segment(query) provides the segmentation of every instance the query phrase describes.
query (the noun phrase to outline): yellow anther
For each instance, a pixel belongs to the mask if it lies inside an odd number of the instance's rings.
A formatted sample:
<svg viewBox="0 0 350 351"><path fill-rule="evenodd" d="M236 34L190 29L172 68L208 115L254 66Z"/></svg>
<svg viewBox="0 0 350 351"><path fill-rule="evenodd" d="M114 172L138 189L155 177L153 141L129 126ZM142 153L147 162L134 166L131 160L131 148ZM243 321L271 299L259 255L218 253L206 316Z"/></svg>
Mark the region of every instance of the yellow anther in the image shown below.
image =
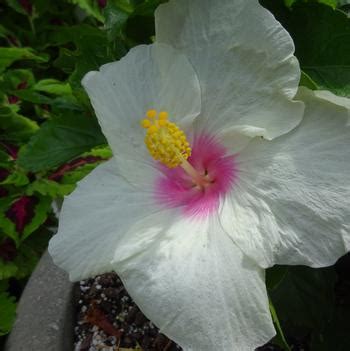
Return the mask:
<svg viewBox="0 0 350 351"><path fill-rule="evenodd" d="M154 159L159 161L168 167L173 168L188 162L186 161L191 154L191 149L184 133L175 123L168 121L168 114L166 111L162 111L158 114L158 118L153 122L146 119L141 122L142 126L147 129L145 140L145 144L151 155ZM157 114L156 110L148 110L145 115L149 118L155 118Z"/></svg>
<svg viewBox="0 0 350 351"><path fill-rule="evenodd" d="M142 127L147 129L148 128L152 125L151 121L147 119L143 119L141 122L141 125Z"/></svg>
<svg viewBox="0 0 350 351"><path fill-rule="evenodd" d="M158 132L157 131L160 129L155 125L151 125L148 129L148 133L150 134L154 134Z"/></svg>
<svg viewBox="0 0 350 351"><path fill-rule="evenodd" d="M164 126L168 123L166 119L160 119L159 118L158 125L163 127ZM158 117L160 118L160 116Z"/></svg>
<svg viewBox="0 0 350 351"><path fill-rule="evenodd" d="M153 109L151 109L146 112L146 116L151 119L155 118L157 115L157 111Z"/></svg>
<svg viewBox="0 0 350 351"><path fill-rule="evenodd" d="M165 111L161 111L159 114L159 120L167 120L168 118L168 113Z"/></svg>

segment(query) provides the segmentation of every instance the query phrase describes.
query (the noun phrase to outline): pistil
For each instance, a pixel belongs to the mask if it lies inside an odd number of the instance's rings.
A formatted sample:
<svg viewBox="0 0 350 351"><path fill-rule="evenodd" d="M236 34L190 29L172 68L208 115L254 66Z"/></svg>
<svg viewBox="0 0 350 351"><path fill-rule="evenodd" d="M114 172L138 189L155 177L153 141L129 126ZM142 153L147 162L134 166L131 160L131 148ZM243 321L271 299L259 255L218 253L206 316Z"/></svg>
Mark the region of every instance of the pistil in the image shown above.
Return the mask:
<svg viewBox="0 0 350 351"><path fill-rule="evenodd" d="M206 176L205 175L201 175L188 161L184 159L180 166L191 178L194 184L198 186L203 189L207 187L212 181Z"/></svg>

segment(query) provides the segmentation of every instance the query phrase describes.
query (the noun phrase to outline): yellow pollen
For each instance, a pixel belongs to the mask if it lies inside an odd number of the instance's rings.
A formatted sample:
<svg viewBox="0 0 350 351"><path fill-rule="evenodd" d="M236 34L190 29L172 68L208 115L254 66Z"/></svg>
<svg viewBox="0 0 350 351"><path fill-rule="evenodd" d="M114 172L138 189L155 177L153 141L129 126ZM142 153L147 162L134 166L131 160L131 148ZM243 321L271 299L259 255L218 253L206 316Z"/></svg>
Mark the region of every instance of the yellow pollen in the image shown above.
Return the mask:
<svg viewBox="0 0 350 351"><path fill-rule="evenodd" d="M152 157L156 160L164 164L169 168L173 168L188 162L186 161L191 154L191 149L184 133L176 124L169 121L168 118L168 114L166 111L162 111L158 114L156 110L148 110L145 115L150 119L143 119L141 122L141 126L146 129L147 129L144 141Z"/></svg>
<svg viewBox="0 0 350 351"><path fill-rule="evenodd" d="M166 120L162 119L161 118L158 122L158 125L162 127L166 125L168 122Z"/></svg>
<svg viewBox="0 0 350 351"><path fill-rule="evenodd" d="M141 126L144 128L148 128L152 125L151 121L147 119L143 119L141 122Z"/></svg>
<svg viewBox="0 0 350 351"><path fill-rule="evenodd" d="M151 119L155 118L157 115L157 111L153 109L151 109L146 112L146 116Z"/></svg>
<svg viewBox="0 0 350 351"><path fill-rule="evenodd" d="M157 133L159 129L156 125L152 125L148 128L147 133L147 135L151 135Z"/></svg>
<svg viewBox="0 0 350 351"><path fill-rule="evenodd" d="M161 111L159 114L159 120L167 120L168 118L168 113L164 111Z"/></svg>

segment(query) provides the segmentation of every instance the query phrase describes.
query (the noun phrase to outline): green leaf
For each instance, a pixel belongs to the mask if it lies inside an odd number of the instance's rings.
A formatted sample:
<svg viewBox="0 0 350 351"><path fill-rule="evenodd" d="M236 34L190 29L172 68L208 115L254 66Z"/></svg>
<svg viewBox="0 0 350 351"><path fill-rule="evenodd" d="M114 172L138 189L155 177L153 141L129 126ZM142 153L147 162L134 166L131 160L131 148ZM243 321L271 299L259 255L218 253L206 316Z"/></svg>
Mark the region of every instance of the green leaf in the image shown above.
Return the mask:
<svg viewBox="0 0 350 351"><path fill-rule="evenodd" d="M128 44L133 46L139 43L143 43L148 44L152 43L155 34L154 17L152 16L146 16L136 15L129 18L125 32L128 40Z"/></svg>
<svg viewBox="0 0 350 351"><path fill-rule="evenodd" d="M78 54L76 61L75 69L69 79L70 85L71 83L73 89L82 89L81 85L81 81L85 74L90 71L99 69L101 65L110 62L115 61L115 58L112 53L109 49L109 45L106 36L93 36L95 37L85 38L82 37L82 41L79 43ZM84 40L86 42L81 42Z"/></svg>
<svg viewBox="0 0 350 351"><path fill-rule="evenodd" d="M268 290L271 291L277 288L280 283L282 282L288 271L288 267L286 266L276 265L266 270L266 285Z"/></svg>
<svg viewBox="0 0 350 351"><path fill-rule="evenodd" d="M61 27L63 26L55 27L54 31L50 35L50 39L51 45L59 46L63 46L63 44L74 43L77 47L84 46L84 38L89 37L93 37L102 39L105 35L105 33L99 29L90 25L84 24L77 24L71 26Z"/></svg>
<svg viewBox="0 0 350 351"><path fill-rule="evenodd" d="M282 281L276 289L270 292L270 296L277 311L284 329L295 327L303 328L317 336L321 331L334 312L334 285L336 278L334 268L314 269L307 267L299 266L289 267L288 272Z"/></svg>
<svg viewBox="0 0 350 351"><path fill-rule="evenodd" d="M15 276L16 279L20 279L28 277L31 274L42 255L47 248L49 239L52 237L52 230L42 225L36 229L27 239L21 242L18 248L18 254L14 261L18 269Z"/></svg>
<svg viewBox="0 0 350 351"><path fill-rule="evenodd" d="M330 9L330 7L318 4L304 4L293 8L293 17L291 22L291 26L297 38L296 43L296 55L300 59L302 68L316 83L322 89L331 89L335 94L347 96L350 95L350 50L348 50L350 43L350 19L342 11ZM305 24L304 34L297 27L300 22Z"/></svg>
<svg viewBox="0 0 350 351"><path fill-rule="evenodd" d="M69 82L75 94L82 94L86 95L81 86L81 80L86 73L93 70L98 70L101 65L115 60L116 58L115 54L111 47L111 45L107 38L107 33L96 28L87 25L71 26L57 30L53 35L51 40L58 45L69 42L73 42L76 47L76 51L64 49L60 50L60 56L55 62L55 66L59 67L68 73L72 73L69 79Z"/></svg>
<svg viewBox="0 0 350 351"><path fill-rule="evenodd" d="M75 61L78 54L73 51L63 47L59 47L59 54L58 58L54 61L53 65L58 68L62 70L64 72L68 74L70 74L74 71L75 65Z"/></svg>
<svg viewBox="0 0 350 351"><path fill-rule="evenodd" d="M82 154L81 156L63 165L49 175L49 179L57 181L61 184L74 185L92 171L96 166L112 157L112 153L109 147L104 147L96 148L87 153Z"/></svg>
<svg viewBox="0 0 350 351"><path fill-rule="evenodd" d="M93 16L94 17L101 22L105 21L104 20L104 18L102 15L101 10L99 6L98 1L94 0L71 0L73 4L75 4L79 6L82 9L89 15Z"/></svg>
<svg viewBox="0 0 350 351"><path fill-rule="evenodd" d="M105 147L100 147L92 149L91 151L81 156L88 156L90 155L96 157L100 157L106 160L111 158L113 156L112 151L109 146L103 146Z"/></svg>
<svg viewBox="0 0 350 351"><path fill-rule="evenodd" d="M17 256L13 262L16 265L17 269L13 277L20 279L28 277L31 274L39 260L42 253L30 244L30 241L26 240L20 245ZM34 233L33 236L37 235L39 233Z"/></svg>
<svg viewBox="0 0 350 351"><path fill-rule="evenodd" d="M67 114L54 118L42 124L40 130L34 135L26 146L19 151L18 164L22 167L33 172L48 170L58 166L81 154L90 150L94 147L99 145L106 144L106 140L101 131L97 121L94 117L88 117L83 114L79 114L67 113Z"/></svg>
<svg viewBox="0 0 350 351"><path fill-rule="evenodd" d="M76 112L83 113L83 108L78 102L75 96L71 95L64 95L53 98L50 104L52 111L53 114L61 114L64 112L61 110L69 110L69 112L78 111Z"/></svg>
<svg viewBox="0 0 350 351"><path fill-rule="evenodd" d="M110 0L115 4L119 7L119 8L125 12L130 14L134 12L135 10L135 6L140 3L144 1L140 0L142 1L136 0ZM150 1L148 0L144 0L145 2Z"/></svg>
<svg viewBox="0 0 350 351"><path fill-rule="evenodd" d="M27 89L23 90L19 90L15 92L15 95L21 100L29 102L36 104L50 104L52 103L52 99L42 94L36 92L36 91L30 89Z"/></svg>
<svg viewBox="0 0 350 351"><path fill-rule="evenodd" d="M20 1L16 0L6 0L8 5L13 9L19 13L24 15L28 15L28 13L24 7L22 5L21 7ZM30 1L27 2L30 3Z"/></svg>
<svg viewBox="0 0 350 351"><path fill-rule="evenodd" d="M48 241L51 235L45 228L40 228L42 229L36 231L26 240L19 244L16 254L12 261L5 261L0 258L0 282L5 279L13 278L20 279L28 277L32 272L40 258L43 253L47 247Z"/></svg>
<svg viewBox="0 0 350 351"><path fill-rule="evenodd" d="M306 72L301 71L301 76L299 84L299 86L304 86L312 90L317 90L318 88L317 84L312 80L310 76L305 73Z"/></svg>
<svg viewBox="0 0 350 351"><path fill-rule="evenodd" d="M6 262L0 258L0 280L11 278L16 276L18 269L17 265L12 261L8 262Z"/></svg>
<svg viewBox="0 0 350 351"><path fill-rule="evenodd" d="M5 292L8 288L9 287L8 280L6 280L0 279L0 293Z"/></svg>
<svg viewBox="0 0 350 351"><path fill-rule="evenodd" d="M15 299L11 296L4 292L0 292L0 335L4 335L8 333L11 329L15 318L16 306Z"/></svg>
<svg viewBox="0 0 350 351"><path fill-rule="evenodd" d="M52 198L45 196L36 195L36 196L39 200L34 209L34 215L30 222L26 225L22 234L20 238L21 240L22 241L29 237L32 233L40 227L46 220L50 211L51 211Z"/></svg>
<svg viewBox="0 0 350 351"><path fill-rule="evenodd" d="M6 215L7 210L8 210L15 198L14 196L8 196L4 198L0 198L0 232L5 234L7 236L14 240L17 245L19 242L19 236L16 230L16 226L15 225Z"/></svg>
<svg viewBox="0 0 350 351"><path fill-rule="evenodd" d="M4 140L13 142L24 141L28 140L39 128L37 123L15 112L15 107L11 106L2 106L0 109L0 123L2 131L0 129L1 139Z"/></svg>
<svg viewBox="0 0 350 351"><path fill-rule="evenodd" d="M168 1L166 0L146 0L148 1L143 1L139 4L136 7L133 14L135 15L142 16L149 16L153 17L154 13L154 12L159 5L160 4Z"/></svg>
<svg viewBox="0 0 350 351"><path fill-rule="evenodd" d="M26 88L31 86L33 85L35 81L34 76L31 70L25 69L9 69L3 74L3 78L0 82L0 89L2 89L6 92L9 92L14 93L15 90L18 90L18 86L22 83L22 84L25 83L26 87Z"/></svg>
<svg viewBox="0 0 350 351"><path fill-rule="evenodd" d="M47 218L49 213L51 209L52 198L36 194L35 198L36 202L33 209L32 217L29 218L29 222L25 224L22 233L17 232L16 227L16 223L9 218L8 214L7 214L14 202L18 200L22 196L15 195L0 199L0 227L1 231L14 240L17 245L18 245L29 236L43 224Z"/></svg>
<svg viewBox="0 0 350 351"><path fill-rule="evenodd" d="M336 0L302 0L305 2L316 2L324 4L333 7L331 8L336 8L338 4L338 1ZM300 0L284 0L286 6L290 7Z"/></svg>
<svg viewBox="0 0 350 351"><path fill-rule="evenodd" d="M349 325L350 305L349 298L343 298L343 301L338 301L335 312L331 319L328 320L326 325L322 333L314 333L311 342L311 350L322 351L350 351ZM343 287L344 289L344 293L349 296L349 286L350 282L347 280L347 286ZM340 282L341 284L345 282Z"/></svg>
<svg viewBox="0 0 350 351"><path fill-rule="evenodd" d="M0 150L0 157L1 167L9 168L7 162L9 159L9 154L1 149ZM6 163L6 166L3 165L3 163Z"/></svg>
<svg viewBox="0 0 350 351"><path fill-rule="evenodd" d="M299 61L302 69L316 84L319 89L325 89L330 90L338 95L345 96L350 96L350 18L343 12L320 3L310 2L296 2L290 9L284 6L282 0L262 0L263 5L270 9L276 17L288 31L291 35L294 41L296 49L295 54Z"/></svg>
<svg viewBox="0 0 350 351"><path fill-rule="evenodd" d="M0 38L6 38L9 34L9 32L5 27L0 24Z"/></svg>
<svg viewBox="0 0 350 351"><path fill-rule="evenodd" d="M56 95L68 95L72 94L71 86L67 83L62 82L55 79L43 79L34 85L33 90L38 91Z"/></svg>
<svg viewBox="0 0 350 351"><path fill-rule="evenodd" d="M350 97L350 65L333 65L323 65L325 66L317 65L307 65L301 66L316 83L319 89L329 90L338 95L346 97Z"/></svg>
<svg viewBox="0 0 350 351"><path fill-rule="evenodd" d="M51 180L45 179L40 179L31 183L26 189L26 194L28 195L32 195L35 193L40 193L38 194L49 196L53 198L60 197L62 197L69 194L74 190L75 186L74 184L61 184Z"/></svg>
<svg viewBox="0 0 350 351"><path fill-rule="evenodd" d="M17 186L23 186L29 183L29 180L25 173L22 172L18 170L16 170L12 172L4 181L0 182L1 185L7 185L11 184Z"/></svg>
<svg viewBox="0 0 350 351"><path fill-rule="evenodd" d="M270 299L269 304L270 311L272 318L273 322L277 333L273 340L273 343L278 345L282 347L285 351L291 351L291 349L288 344L286 340L282 329L276 312L271 300Z"/></svg>
<svg viewBox="0 0 350 351"><path fill-rule="evenodd" d="M8 48L0 47L0 73L2 72L14 62L18 60L33 60L39 62L47 62L48 60L48 56L43 54L39 55L40 54L36 54L34 50L30 48Z"/></svg>
<svg viewBox="0 0 350 351"><path fill-rule="evenodd" d="M108 2L107 5L103 11L105 18L105 29L107 33L107 37L109 41L113 41L118 36L120 36L122 29L125 25L129 17L129 13L128 13L123 10L118 6L112 2Z"/></svg>
<svg viewBox="0 0 350 351"><path fill-rule="evenodd" d="M95 163L91 164L86 164L72 171L65 173L60 181L60 183L65 184L75 184L79 181L81 180L93 170L100 163Z"/></svg>

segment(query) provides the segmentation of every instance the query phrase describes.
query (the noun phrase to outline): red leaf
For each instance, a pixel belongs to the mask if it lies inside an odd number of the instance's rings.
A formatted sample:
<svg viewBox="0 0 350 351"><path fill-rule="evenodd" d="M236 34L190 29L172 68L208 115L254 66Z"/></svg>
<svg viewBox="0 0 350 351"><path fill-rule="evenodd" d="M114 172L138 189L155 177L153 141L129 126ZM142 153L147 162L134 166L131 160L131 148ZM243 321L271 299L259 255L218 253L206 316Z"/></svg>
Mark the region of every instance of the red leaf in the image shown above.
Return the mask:
<svg viewBox="0 0 350 351"><path fill-rule="evenodd" d="M6 238L0 242L0 258L1 258L6 262L13 261L17 255L17 249L15 244L13 240L9 238Z"/></svg>
<svg viewBox="0 0 350 351"><path fill-rule="evenodd" d="M19 98L17 96L13 95L9 95L8 98L8 103L11 104L16 104L19 100Z"/></svg>
<svg viewBox="0 0 350 351"><path fill-rule="evenodd" d="M24 229L26 224L30 222L34 215L34 208L38 201L37 197L31 196L22 196L14 202L6 212L6 216L14 223L15 223L17 232L21 234Z"/></svg>
<svg viewBox="0 0 350 351"><path fill-rule="evenodd" d="M27 85L27 81L23 81L19 83L16 88L17 90L21 90L26 89L28 84Z"/></svg>
<svg viewBox="0 0 350 351"><path fill-rule="evenodd" d="M19 151L19 147L15 145L1 141L0 142L1 145L10 156L11 158L16 159L17 159L18 151Z"/></svg>
<svg viewBox="0 0 350 351"><path fill-rule="evenodd" d="M69 163L65 164L61 166L48 177L48 179L56 181L58 181L62 178L65 173L73 170L86 164L90 163L94 163L103 160L103 158L102 157L94 156L89 156L85 157L81 157L69 162Z"/></svg>
<svg viewBox="0 0 350 351"><path fill-rule="evenodd" d="M4 168L0 168L0 182L4 181L9 175L10 173L8 170Z"/></svg>
<svg viewBox="0 0 350 351"><path fill-rule="evenodd" d="M98 0L98 4L101 9L105 8L107 4L107 0Z"/></svg>

